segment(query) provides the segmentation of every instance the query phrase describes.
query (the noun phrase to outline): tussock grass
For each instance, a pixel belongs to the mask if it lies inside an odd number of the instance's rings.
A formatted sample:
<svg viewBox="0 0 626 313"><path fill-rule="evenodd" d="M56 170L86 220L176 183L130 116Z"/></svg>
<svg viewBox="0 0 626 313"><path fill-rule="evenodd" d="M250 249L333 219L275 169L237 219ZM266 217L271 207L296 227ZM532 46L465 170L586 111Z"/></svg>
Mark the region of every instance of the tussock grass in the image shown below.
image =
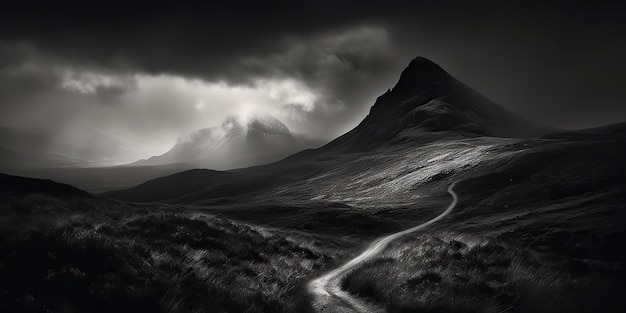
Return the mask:
<svg viewBox="0 0 626 313"><path fill-rule="evenodd" d="M332 261L346 244L339 241L329 243L327 238L233 222L197 211L155 206L131 205L95 199L54 198L40 195L12 198L0 205L0 224L4 225L0 233L0 306L3 312L282 312L303 311L307 301L300 285L310 274Z"/></svg>
<svg viewBox="0 0 626 313"><path fill-rule="evenodd" d="M439 234L439 236L409 236L395 243L379 256L347 275L343 282L343 288L352 293L384 304L389 312L568 312L609 311L616 310L621 299L617 295L621 287L623 272L607 273L579 261L542 253L492 239L486 240L461 238L456 236Z"/></svg>

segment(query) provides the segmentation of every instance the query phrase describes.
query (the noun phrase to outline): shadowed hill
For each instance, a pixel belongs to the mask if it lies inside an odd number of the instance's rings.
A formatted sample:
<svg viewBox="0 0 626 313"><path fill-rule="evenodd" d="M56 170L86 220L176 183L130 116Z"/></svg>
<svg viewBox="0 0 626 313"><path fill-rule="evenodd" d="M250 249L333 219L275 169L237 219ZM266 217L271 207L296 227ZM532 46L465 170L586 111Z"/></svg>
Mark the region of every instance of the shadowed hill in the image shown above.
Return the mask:
<svg viewBox="0 0 626 313"><path fill-rule="evenodd" d="M73 196L90 197L92 196L88 193L72 186L55 182L50 180L36 179L9 175L0 173L0 195L5 196L10 195L35 193L46 194L54 196Z"/></svg>
<svg viewBox="0 0 626 313"><path fill-rule="evenodd" d="M189 193L232 180L236 175L229 172L218 171L202 169L195 169L174 174L169 176L153 179L132 188L124 190L104 193L103 196L128 201L144 202L161 201L169 200L178 197L183 194Z"/></svg>

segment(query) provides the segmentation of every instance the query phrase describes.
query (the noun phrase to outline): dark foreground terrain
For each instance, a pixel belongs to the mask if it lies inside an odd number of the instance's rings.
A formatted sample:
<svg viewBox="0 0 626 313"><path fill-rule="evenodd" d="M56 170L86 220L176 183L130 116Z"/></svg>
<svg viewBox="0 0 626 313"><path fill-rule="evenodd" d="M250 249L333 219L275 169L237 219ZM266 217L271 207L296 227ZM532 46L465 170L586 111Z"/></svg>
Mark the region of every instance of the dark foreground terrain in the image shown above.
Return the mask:
<svg viewBox="0 0 626 313"><path fill-rule="evenodd" d="M533 127L501 110L424 58L418 58L406 69L396 87L379 98L366 119L352 131L321 148L298 153L273 164L223 172L198 169L150 180L132 188L94 195L54 182L1 175L0 204L0 309L10 312L308 312L363 312L363 307L389 312L621 312L625 288L626 188L626 125L548 135L519 131ZM421 224L439 215L451 203L447 188L454 182L459 201L450 213L432 225L391 242L384 250L340 277L341 290L347 291L350 302L310 294L306 283L346 263L378 237Z"/></svg>
<svg viewBox="0 0 626 313"><path fill-rule="evenodd" d="M265 312L298 311L298 301L307 303L298 284L307 276L330 263L354 243L348 239L335 239L292 231L250 225L220 218L206 212L165 205L133 205L95 198L68 186L46 181L29 180L3 175L2 203L0 208L0 306L3 312L160 312ZM33 192L11 187L28 181L35 186L46 187Z"/></svg>

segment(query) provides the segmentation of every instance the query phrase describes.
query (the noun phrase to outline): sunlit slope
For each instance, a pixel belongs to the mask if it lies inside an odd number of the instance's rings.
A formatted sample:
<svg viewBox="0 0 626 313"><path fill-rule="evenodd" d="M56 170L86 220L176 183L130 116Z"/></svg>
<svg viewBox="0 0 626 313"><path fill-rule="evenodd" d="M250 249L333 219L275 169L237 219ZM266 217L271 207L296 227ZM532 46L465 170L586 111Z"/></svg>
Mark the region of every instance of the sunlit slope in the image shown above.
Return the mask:
<svg viewBox="0 0 626 313"><path fill-rule="evenodd" d="M580 189L595 188L604 182L608 184L616 183L621 163L617 161L622 153L618 147L623 137L610 134L598 135L575 138L533 138L529 139L486 137L444 139L417 146L410 143L400 144L366 153L341 154L330 156L308 156L287 160L276 164L227 172L199 171L182 173L152 181L129 190L107 193L109 197L134 201L156 201L164 198L154 189L172 185L172 191L179 190L175 186L184 183L188 188L170 193L165 201L173 203L210 203L214 201L236 202L257 201L270 198L282 201L337 201L358 207L408 206L430 196L432 190L440 189L452 179L462 180L486 175L509 172L547 178L542 181L537 179L538 186L568 183L576 186Z"/></svg>

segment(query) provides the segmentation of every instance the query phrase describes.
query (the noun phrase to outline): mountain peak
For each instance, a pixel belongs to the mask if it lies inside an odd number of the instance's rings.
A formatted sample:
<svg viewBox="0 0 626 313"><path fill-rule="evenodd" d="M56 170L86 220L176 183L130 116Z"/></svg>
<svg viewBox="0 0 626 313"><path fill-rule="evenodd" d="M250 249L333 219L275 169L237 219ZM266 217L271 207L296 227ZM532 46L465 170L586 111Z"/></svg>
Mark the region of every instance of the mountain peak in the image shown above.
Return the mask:
<svg viewBox="0 0 626 313"><path fill-rule="evenodd" d="M221 129L225 135L242 134L248 133L249 131L253 131L271 134L290 134L290 131L284 123L272 115L267 113L253 111L255 112L247 112L243 114L232 114L228 115L221 125Z"/></svg>
<svg viewBox="0 0 626 313"><path fill-rule="evenodd" d="M398 82L395 86L392 91L398 92L399 91L410 91L418 89L429 89L434 85L438 83L441 84L445 84L450 81L451 77L445 70L435 63L428 59L420 56L418 56L412 60L409 64L403 71Z"/></svg>
<svg viewBox="0 0 626 313"><path fill-rule="evenodd" d="M190 164L197 167L205 167L215 169L228 169L256 165L277 160L305 148L292 134L286 125L275 117L267 113L246 111L239 114L228 115L221 125L201 129L183 137L166 153L143 161L138 165L158 165L174 163L181 163Z"/></svg>
<svg viewBox="0 0 626 313"><path fill-rule="evenodd" d="M273 116L269 114L256 114L248 116L247 121L247 127L248 129L270 134L289 134L290 131L286 125L282 122Z"/></svg>
<svg viewBox="0 0 626 313"><path fill-rule="evenodd" d="M423 57L417 57L402 71L399 81L393 88L377 98L368 115L357 127L325 146L324 150L359 151L371 149L384 144L417 140L434 140L446 134L437 135L438 132L454 132L463 136L491 136L514 137L538 132L535 125L507 111L456 79L435 63ZM453 133L449 136L457 136Z"/></svg>

